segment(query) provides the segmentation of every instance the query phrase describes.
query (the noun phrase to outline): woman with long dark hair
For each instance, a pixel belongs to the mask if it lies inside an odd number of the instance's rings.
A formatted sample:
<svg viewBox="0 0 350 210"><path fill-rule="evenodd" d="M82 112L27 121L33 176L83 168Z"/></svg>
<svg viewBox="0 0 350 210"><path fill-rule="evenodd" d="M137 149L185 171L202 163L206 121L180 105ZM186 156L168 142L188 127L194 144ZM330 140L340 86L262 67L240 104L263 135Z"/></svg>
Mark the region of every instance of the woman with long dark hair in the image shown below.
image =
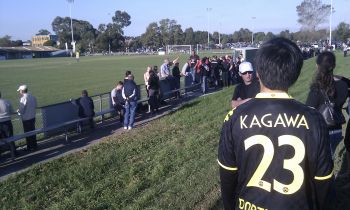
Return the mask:
<svg viewBox="0 0 350 210"><path fill-rule="evenodd" d="M331 102L334 103L334 108L338 113L342 113L342 108L348 96L347 84L343 81L334 76L333 71L336 65L336 60L335 56L332 52L326 51L319 54L316 61L317 69L315 74L314 79L310 87L310 91L306 100L306 104L315 108L316 109L320 109L321 105L325 103L327 96ZM339 125L329 126L330 144L332 155L334 159L334 153L337 146L342 139L342 124L337 124Z"/></svg>

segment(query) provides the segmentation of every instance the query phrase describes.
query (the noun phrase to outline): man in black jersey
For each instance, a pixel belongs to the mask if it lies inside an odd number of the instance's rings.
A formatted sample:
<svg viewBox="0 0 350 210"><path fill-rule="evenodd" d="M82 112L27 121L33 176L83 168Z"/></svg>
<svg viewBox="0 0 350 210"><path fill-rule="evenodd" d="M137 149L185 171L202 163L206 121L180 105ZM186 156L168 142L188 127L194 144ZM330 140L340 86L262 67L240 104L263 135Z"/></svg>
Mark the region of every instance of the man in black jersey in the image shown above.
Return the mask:
<svg viewBox="0 0 350 210"><path fill-rule="evenodd" d="M267 42L259 49L256 59L256 67L261 89L259 94L254 98L232 110L225 118L221 134L218 152L218 162L220 167L221 192L225 209L266 210L313 209L322 209L326 200L333 174L333 165L329 145L329 137L327 127L318 111L308 107L291 98L287 93L289 87L293 85L300 73L303 63L303 56L296 44L285 38L276 38Z"/></svg>
<svg viewBox="0 0 350 210"><path fill-rule="evenodd" d="M231 104L232 108L234 108L238 106L255 97L257 93L259 93L260 89L260 85L258 81L254 76L253 73L254 73L253 68L250 62L242 62L239 66L239 75L242 77L243 83L238 84L236 87L232 97Z"/></svg>

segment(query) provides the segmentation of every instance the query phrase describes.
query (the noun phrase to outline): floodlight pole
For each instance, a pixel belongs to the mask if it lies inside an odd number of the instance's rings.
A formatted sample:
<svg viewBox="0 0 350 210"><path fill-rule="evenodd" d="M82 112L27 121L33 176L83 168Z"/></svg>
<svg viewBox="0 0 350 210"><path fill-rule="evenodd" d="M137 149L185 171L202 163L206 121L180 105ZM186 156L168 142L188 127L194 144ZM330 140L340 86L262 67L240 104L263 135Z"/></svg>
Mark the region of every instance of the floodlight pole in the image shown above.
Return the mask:
<svg viewBox="0 0 350 210"><path fill-rule="evenodd" d="M254 27L254 22L253 22L255 18L256 20L256 17L252 17L252 21L253 19L252 24L252 33L251 42L253 46L254 40L254 34L253 29L254 31L253 27L254 29L253 25Z"/></svg>
<svg viewBox="0 0 350 210"><path fill-rule="evenodd" d="M72 46L73 50L72 48L73 54L75 51L75 46L74 37L73 28L72 21L71 8L71 4L75 1L73 0L68 0L69 4L70 16L71 33L72 37Z"/></svg>
<svg viewBox="0 0 350 210"><path fill-rule="evenodd" d="M208 40L208 49L209 51L210 40L209 25L209 12L213 9L211 8L206 8L207 14L207 27L208 35L207 40L208 38L207 42Z"/></svg>
<svg viewBox="0 0 350 210"><path fill-rule="evenodd" d="M111 49L110 38L111 40L110 35L110 28L108 28L108 35L109 33L108 38L109 44L108 42L109 46L109 55L111 55ZM109 12L108 15L111 15Z"/></svg>
<svg viewBox="0 0 350 210"><path fill-rule="evenodd" d="M330 16L330 29L329 44L331 48L332 44L332 40L331 42L332 36L332 14L333 2L332 4L333 0L331 0Z"/></svg>

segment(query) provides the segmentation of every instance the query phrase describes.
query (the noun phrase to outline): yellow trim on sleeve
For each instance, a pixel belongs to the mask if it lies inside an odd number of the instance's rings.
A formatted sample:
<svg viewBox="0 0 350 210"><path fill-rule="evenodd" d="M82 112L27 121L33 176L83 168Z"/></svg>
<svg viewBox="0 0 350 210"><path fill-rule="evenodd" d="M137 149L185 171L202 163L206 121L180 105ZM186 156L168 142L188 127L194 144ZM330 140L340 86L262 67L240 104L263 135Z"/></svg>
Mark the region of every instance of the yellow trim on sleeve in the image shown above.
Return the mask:
<svg viewBox="0 0 350 210"><path fill-rule="evenodd" d="M224 120L224 122L228 121L231 116L233 115L234 111L236 108L232 109L231 111L229 111Z"/></svg>
<svg viewBox="0 0 350 210"><path fill-rule="evenodd" d="M314 179L317 180L323 180L330 179L333 175L333 171L334 173L333 169L332 171L329 175L321 177L315 176Z"/></svg>
<svg viewBox="0 0 350 210"><path fill-rule="evenodd" d="M236 167L229 167L225 166L222 164L221 164L219 160L217 160L218 164L223 168L227 170L234 171L238 170L238 168Z"/></svg>

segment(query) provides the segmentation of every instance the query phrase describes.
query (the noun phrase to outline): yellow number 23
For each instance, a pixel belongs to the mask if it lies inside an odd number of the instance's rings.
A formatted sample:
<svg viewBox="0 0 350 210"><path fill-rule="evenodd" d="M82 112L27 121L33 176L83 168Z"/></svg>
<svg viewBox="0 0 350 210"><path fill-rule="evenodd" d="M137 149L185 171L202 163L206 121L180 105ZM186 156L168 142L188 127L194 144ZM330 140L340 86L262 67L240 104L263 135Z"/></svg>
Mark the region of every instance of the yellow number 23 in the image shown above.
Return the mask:
<svg viewBox="0 0 350 210"><path fill-rule="evenodd" d="M275 179L273 181L273 189L278 192L284 194L292 194L298 191L302 185L304 178L304 173L302 167L299 165L303 160L305 156L305 148L303 143L300 139L295 136L289 135L283 135L278 137L278 146L287 145L293 147L295 156L290 159L284 159L283 168L292 172L294 177L292 183L288 184L284 184L280 182ZM262 179L273 159L274 153L274 147L272 141L267 136L261 135L255 135L250 137L244 141L245 146L245 150L249 149L251 146L259 144L263 146L264 152L262 159L260 163L247 185L249 187L257 187L265 190L271 193L271 183L263 180Z"/></svg>

